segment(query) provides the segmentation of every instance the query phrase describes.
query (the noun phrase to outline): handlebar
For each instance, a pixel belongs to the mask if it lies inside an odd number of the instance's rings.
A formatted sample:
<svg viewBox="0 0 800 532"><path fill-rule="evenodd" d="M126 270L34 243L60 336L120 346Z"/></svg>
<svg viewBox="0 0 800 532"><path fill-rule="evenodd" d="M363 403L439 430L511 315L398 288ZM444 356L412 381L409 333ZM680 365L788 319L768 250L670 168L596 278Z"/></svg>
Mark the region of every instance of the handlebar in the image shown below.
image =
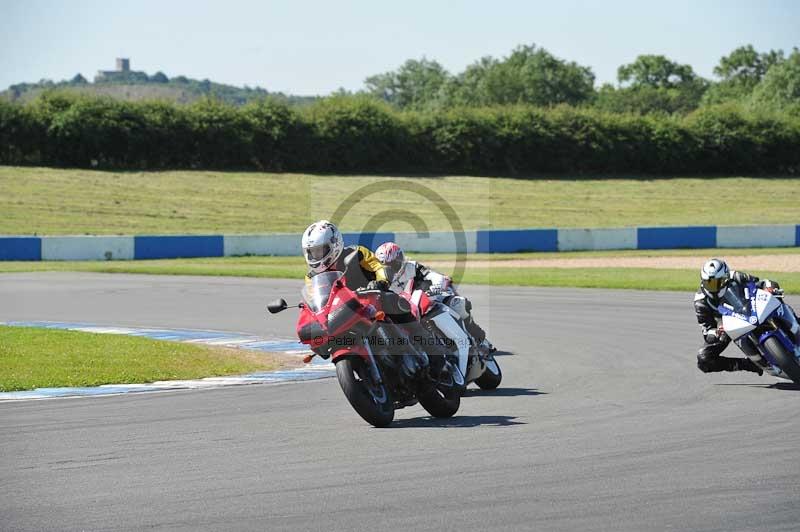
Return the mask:
<svg viewBox="0 0 800 532"><path fill-rule="evenodd" d="M384 293L384 291L376 289L358 289L354 292L359 295L379 295L383 293Z"/></svg>

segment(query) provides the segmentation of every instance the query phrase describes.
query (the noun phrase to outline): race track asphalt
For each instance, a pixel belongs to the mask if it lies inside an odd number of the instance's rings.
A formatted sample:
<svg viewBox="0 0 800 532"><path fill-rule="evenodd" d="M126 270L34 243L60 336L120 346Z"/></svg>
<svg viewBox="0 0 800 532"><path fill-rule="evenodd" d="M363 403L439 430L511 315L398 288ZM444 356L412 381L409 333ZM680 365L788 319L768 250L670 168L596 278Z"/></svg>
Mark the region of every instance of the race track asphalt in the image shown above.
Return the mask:
<svg viewBox="0 0 800 532"><path fill-rule="evenodd" d="M800 401L800 387L752 374L702 374L694 366L699 337L691 305L692 294L624 291L469 286L461 290L474 301L476 315L500 349L504 380L497 392L469 391L456 418L432 421L419 406L399 411L391 428L374 429L361 420L345 400L335 379L284 385L265 385L107 397L43 400L0 404L0 529L5 530L528 530L644 530L771 531L800 529L800 427L796 415ZM108 325L182 327L236 331L292 338L294 311L266 318L264 302L279 296L294 300L299 284L295 281L58 273L0 274L0 320L66 320Z"/></svg>

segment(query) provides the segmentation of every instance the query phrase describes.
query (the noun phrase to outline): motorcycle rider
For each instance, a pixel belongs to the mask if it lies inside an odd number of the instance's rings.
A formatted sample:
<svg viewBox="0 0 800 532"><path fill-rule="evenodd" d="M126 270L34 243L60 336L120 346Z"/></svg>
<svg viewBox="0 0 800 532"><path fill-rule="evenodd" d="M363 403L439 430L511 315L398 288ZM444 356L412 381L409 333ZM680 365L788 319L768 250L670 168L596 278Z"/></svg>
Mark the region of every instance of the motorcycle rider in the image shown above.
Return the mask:
<svg viewBox="0 0 800 532"><path fill-rule="evenodd" d="M373 289L388 290L389 284L385 269L375 256L368 248L358 245L345 247L343 238L337 227L332 223L326 220L321 220L312 224L304 231L301 244L304 256L309 269L306 275L307 280L316 275L328 271L344 271L346 285L354 289L367 287ZM353 254L357 254L357 258L360 268L346 268L346 264Z"/></svg>
<svg viewBox="0 0 800 532"><path fill-rule="evenodd" d="M764 370L748 358L732 358L719 356L731 341L721 325L721 315L717 307L724 303L733 304L737 307L741 307L745 285L750 282L754 282L758 288L774 293L781 293L779 283L768 280L760 280L756 277L743 272L730 270L724 260L714 258L706 262L701 269L701 284L694 298L695 313L704 338L704 343L697 352L698 368L705 373L725 371L749 371L762 375ZM749 340L737 341L737 344L744 353L755 356L758 352ZM800 331L793 331L797 335Z"/></svg>
<svg viewBox="0 0 800 532"><path fill-rule="evenodd" d="M345 285L352 289L365 288L369 290L380 290L384 292L381 299L384 312L390 318L392 323L403 327L409 334L412 340L426 340L430 335L412 313L408 301L390 290L386 268L368 248L358 245L344 247L343 235L334 224L327 220L321 220L312 224L304 231L301 243L304 257L309 268L305 278L307 284L316 275L329 271L339 271L344 272ZM402 345L404 341L401 334L394 332L392 340L395 345ZM358 268L347 265L357 260ZM391 331L392 327L387 325L386 330ZM429 354L423 349L418 349L424 353Z"/></svg>
<svg viewBox="0 0 800 532"><path fill-rule="evenodd" d="M452 308L459 313L469 333L475 340L478 347L487 353L493 353L495 349L486 337L485 331L475 322L471 312L472 304L468 299L458 294L449 277L425 266L415 261L406 260L404 252L400 246L393 242L386 242L377 248L375 254L378 260L385 266L391 290L398 292L404 291L409 281L414 280L413 288L424 290L429 296L444 296L442 302Z"/></svg>

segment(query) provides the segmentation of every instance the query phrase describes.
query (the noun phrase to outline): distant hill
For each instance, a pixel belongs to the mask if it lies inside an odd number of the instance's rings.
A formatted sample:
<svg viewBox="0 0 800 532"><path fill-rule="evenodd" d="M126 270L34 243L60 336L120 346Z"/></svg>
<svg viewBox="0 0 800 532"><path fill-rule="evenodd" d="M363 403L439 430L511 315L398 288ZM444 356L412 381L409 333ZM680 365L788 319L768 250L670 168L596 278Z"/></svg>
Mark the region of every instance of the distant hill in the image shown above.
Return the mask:
<svg viewBox="0 0 800 532"><path fill-rule="evenodd" d="M56 82L44 79L36 83L21 83L10 86L7 90L0 92L0 98L12 101L26 102L35 98L44 91L56 90L90 95L105 96L128 101L153 100L163 100L183 104L187 104L204 97L210 96L233 105L240 105L269 96L297 106L308 105L319 98L315 96L300 96L288 95L278 92L271 92L259 87L240 87L212 82L208 80L196 80L181 76L170 78L160 72L150 76L142 72L105 72L112 75L97 75L93 83L88 81L79 73L73 79Z"/></svg>

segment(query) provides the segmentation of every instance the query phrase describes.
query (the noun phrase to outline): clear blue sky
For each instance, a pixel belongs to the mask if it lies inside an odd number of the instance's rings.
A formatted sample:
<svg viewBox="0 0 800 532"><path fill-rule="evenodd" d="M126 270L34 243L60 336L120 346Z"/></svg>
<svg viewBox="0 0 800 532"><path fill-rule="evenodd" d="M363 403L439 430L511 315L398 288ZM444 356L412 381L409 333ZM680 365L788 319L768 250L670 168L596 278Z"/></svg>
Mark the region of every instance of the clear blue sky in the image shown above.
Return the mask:
<svg viewBox="0 0 800 532"><path fill-rule="evenodd" d="M582 1L429 1L407 0L391 2L352 0L244 1L163 0L97 1L0 0L0 89L17 82L72 78L78 71L91 80L98 69L113 69L115 56L130 57L133 70L156 71L238 85L261 86L269 90L306 95L328 93L341 87L357 91L367 76L395 69L407 59L425 57L436 60L454 74L482 56L504 57L518 44L536 43L557 56L592 68L599 82L614 81L617 67L644 53L662 54L678 62L691 64L698 73L709 78L720 57L740 45L751 43L759 50L800 47L800 0L725 1L677 0L654 2L628 0Z"/></svg>

